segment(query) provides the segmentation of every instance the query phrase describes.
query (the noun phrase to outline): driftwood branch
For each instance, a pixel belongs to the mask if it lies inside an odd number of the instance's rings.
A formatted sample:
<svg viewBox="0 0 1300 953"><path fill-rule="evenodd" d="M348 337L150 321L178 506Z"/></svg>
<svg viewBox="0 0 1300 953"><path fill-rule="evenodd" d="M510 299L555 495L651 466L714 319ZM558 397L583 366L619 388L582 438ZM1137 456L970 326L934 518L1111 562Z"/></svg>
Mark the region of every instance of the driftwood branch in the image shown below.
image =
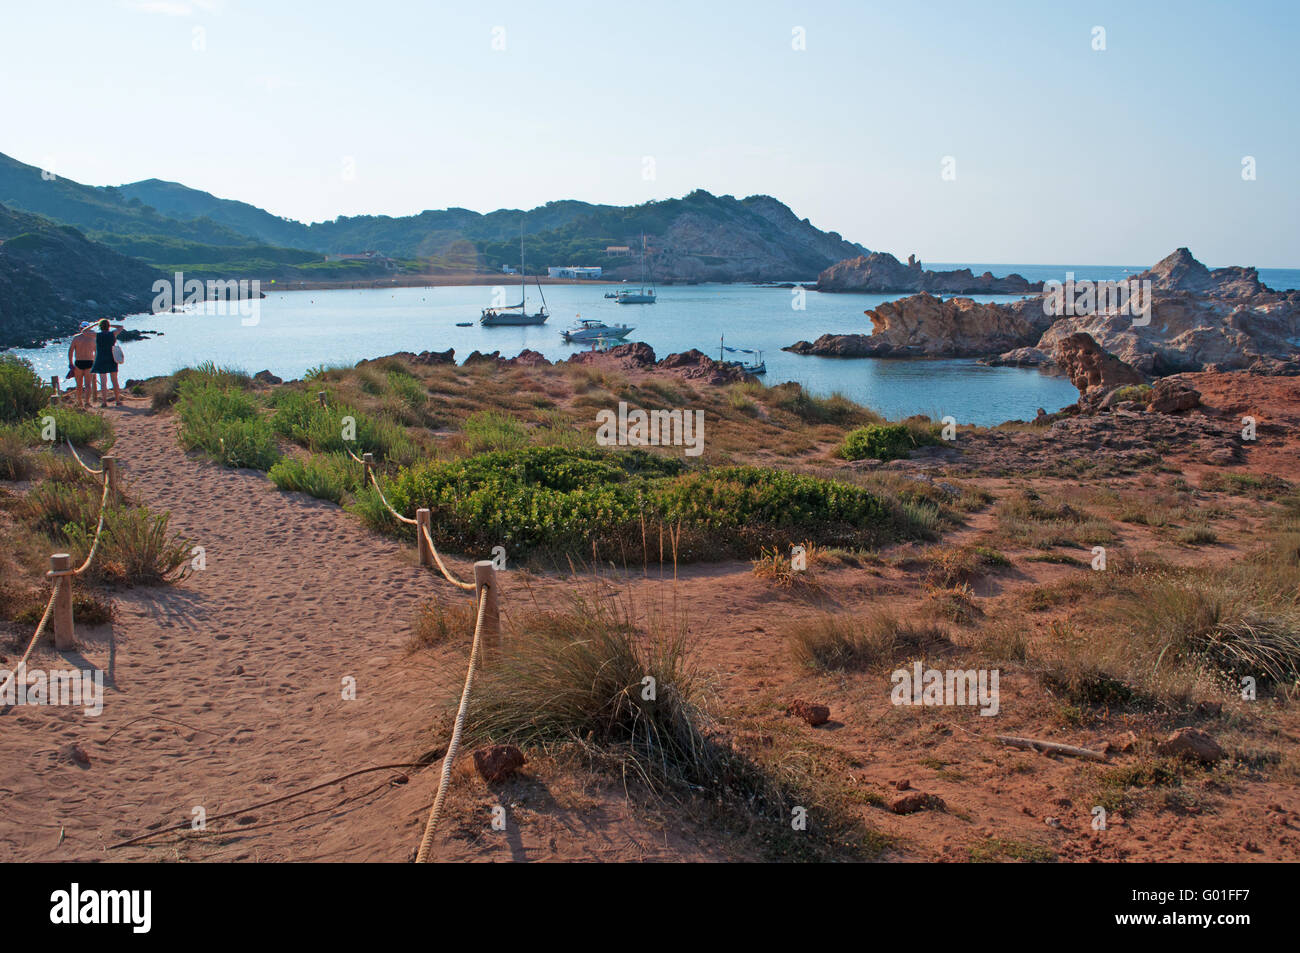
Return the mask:
<svg viewBox="0 0 1300 953"><path fill-rule="evenodd" d="M999 735L995 737L997 741L1013 747L1036 751L1043 753L1057 754L1104 762L1108 759L1105 753L1083 748L1035 739Z"/></svg>

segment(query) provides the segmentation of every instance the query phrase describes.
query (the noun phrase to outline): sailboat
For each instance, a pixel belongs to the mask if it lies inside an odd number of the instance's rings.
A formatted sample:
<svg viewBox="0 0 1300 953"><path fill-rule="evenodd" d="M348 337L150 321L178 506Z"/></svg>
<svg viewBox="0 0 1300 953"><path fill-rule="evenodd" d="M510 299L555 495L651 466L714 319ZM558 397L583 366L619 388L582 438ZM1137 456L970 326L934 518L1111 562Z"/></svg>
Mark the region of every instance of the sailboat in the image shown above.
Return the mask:
<svg viewBox="0 0 1300 953"><path fill-rule="evenodd" d="M720 341L720 350L719 363L728 366L738 367L746 373L751 375L758 376L766 374L766 367L761 350L725 346L725 336ZM754 355L756 359L750 361L738 360L726 360L723 352Z"/></svg>
<svg viewBox="0 0 1300 953"><path fill-rule="evenodd" d="M652 279L648 292L646 286L647 279L646 256L646 243L644 233L642 239L642 271L641 286L638 291L627 290L617 292L614 296L618 304L653 304L656 300L656 294Z"/></svg>
<svg viewBox="0 0 1300 953"><path fill-rule="evenodd" d="M519 326L544 324L549 317L539 279L536 285L542 301L541 309L532 314L528 313L526 305L526 275L524 265L524 228L521 220L520 255L521 302L517 305L483 309L479 322L482 326Z"/></svg>

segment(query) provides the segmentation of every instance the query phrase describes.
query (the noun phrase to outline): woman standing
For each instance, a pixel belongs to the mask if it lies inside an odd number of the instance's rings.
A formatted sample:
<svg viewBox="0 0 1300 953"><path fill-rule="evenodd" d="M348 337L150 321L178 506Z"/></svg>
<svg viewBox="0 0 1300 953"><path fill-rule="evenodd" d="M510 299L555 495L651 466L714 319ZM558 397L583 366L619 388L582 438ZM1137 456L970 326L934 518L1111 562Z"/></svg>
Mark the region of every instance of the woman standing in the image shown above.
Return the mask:
<svg viewBox="0 0 1300 953"><path fill-rule="evenodd" d="M91 373L99 376L99 386L101 398L101 407L107 408L107 377L111 376L114 391L115 405L122 404L118 379L118 364L114 358L114 350L118 334L126 329L122 325L110 325L109 319L105 318L100 320L95 338L95 357Z"/></svg>

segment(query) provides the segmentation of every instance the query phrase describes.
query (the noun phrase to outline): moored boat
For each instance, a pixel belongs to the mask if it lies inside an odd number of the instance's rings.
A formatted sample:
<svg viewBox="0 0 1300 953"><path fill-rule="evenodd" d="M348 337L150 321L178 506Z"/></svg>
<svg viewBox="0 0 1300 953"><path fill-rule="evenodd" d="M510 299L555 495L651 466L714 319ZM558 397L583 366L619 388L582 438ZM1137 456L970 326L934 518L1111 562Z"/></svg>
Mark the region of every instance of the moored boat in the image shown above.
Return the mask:
<svg viewBox="0 0 1300 953"><path fill-rule="evenodd" d="M609 325L602 321L595 319L583 319L579 318L572 327L560 332L565 341L578 342L621 340L636 328L625 324Z"/></svg>

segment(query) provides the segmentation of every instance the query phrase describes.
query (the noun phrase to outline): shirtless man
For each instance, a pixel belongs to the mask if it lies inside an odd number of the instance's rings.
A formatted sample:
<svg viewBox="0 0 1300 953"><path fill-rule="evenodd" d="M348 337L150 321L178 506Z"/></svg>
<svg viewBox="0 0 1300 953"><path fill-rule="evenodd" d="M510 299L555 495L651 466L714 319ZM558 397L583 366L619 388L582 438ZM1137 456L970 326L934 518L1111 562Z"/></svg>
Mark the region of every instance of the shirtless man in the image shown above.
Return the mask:
<svg viewBox="0 0 1300 953"><path fill-rule="evenodd" d="M95 380L91 370L93 366L96 350L96 342L95 327L89 322L83 322L79 333L72 338L68 354L69 363L74 369L77 397L81 407L88 409L95 397Z"/></svg>

